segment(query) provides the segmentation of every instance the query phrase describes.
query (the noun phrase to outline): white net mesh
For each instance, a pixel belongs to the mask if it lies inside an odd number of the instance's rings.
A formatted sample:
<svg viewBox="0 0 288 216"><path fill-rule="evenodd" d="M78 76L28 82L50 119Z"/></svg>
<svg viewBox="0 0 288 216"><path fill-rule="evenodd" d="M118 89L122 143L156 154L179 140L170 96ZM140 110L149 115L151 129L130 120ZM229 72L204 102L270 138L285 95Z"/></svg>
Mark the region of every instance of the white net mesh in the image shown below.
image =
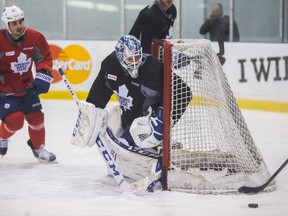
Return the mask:
<svg viewBox="0 0 288 216"><path fill-rule="evenodd" d="M174 114L180 112L177 108L183 109L179 104L179 98L186 94L189 98L190 87L193 97L182 116L175 125L170 126L170 169L167 175L168 189L173 190L204 194L215 193L237 193L238 188L242 186L258 186L264 184L270 176L270 175L260 152L253 140L240 110L237 104L217 56L213 50L208 40L185 40L180 43L172 40L168 41L173 44L171 52L164 53L162 48L159 52L159 57L163 59L163 55L172 55L172 96L171 109L175 111L171 113L172 119ZM271 191L276 189L276 185L274 181L265 191ZM176 80L181 78L189 87ZM176 89L174 85L178 85Z"/></svg>

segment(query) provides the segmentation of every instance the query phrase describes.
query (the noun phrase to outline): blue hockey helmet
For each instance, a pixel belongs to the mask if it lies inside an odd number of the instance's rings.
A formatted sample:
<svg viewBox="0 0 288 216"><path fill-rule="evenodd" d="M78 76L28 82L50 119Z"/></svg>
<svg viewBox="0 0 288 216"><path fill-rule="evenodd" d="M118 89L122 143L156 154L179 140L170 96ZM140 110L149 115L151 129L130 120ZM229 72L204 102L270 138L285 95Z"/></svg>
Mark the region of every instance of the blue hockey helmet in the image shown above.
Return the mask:
<svg viewBox="0 0 288 216"><path fill-rule="evenodd" d="M126 69L132 78L137 78L139 75L138 69L142 62L142 49L140 41L135 37L131 35L125 35L120 38L117 43L115 49L117 58L124 69Z"/></svg>

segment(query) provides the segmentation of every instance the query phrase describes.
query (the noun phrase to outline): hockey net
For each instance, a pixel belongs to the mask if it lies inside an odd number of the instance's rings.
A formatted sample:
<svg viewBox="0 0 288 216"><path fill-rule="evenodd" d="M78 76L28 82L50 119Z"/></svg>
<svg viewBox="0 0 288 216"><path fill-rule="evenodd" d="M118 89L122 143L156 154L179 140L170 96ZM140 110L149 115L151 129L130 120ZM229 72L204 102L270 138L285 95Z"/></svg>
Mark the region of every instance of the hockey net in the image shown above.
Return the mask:
<svg viewBox="0 0 288 216"><path fill-rule="evenodd" d="M203 39L199 40L154 40L152 44L152 54L164 62L164 107L163 170L163 189L203 194L224 194L237 193L239 186L259 186L265 183L271 176L264 161L260 151L254 142L233 94L218 58L211 45L210 41ZM184 109L179 103L179 98L186 94L188 98L192 91L193 97L186 109L184 113L176 123L171 117L177 108ZM276 189L276 184L274 180L264 191L272 191ZM188 86L182 84L175 79L182 79Z"/></svg>

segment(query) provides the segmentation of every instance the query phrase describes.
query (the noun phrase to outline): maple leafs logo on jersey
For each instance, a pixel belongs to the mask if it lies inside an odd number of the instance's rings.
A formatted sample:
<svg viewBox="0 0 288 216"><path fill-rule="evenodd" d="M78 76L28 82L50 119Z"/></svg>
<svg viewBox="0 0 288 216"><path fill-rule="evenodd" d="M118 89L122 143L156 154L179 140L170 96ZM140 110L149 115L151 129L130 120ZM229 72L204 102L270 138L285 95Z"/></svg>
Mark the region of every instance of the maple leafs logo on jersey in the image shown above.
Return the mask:
<svg viewBox="0 0 288 216"><path fill-rule="evenodd" d="M115 91L114 92L114 93L116 96L120 104L124 109L126 112L127 108L129 111L131 106L132 107L133 98L130 96L128 96L129 91L128 90L125 84L123 84L123 85L119 87L119 92Z"/></svg>
<svg viewBox="0 0 288 216"><path fill-rule="evenodd" d="M22 53L17 57L17 61L19 62L12 62L11 65L11 70L13 70L15 74L20 73L18 74L23 75L23 73L27 72L29 69L31 65L31 58L27 59L27 55L23 53Z"/></svg>

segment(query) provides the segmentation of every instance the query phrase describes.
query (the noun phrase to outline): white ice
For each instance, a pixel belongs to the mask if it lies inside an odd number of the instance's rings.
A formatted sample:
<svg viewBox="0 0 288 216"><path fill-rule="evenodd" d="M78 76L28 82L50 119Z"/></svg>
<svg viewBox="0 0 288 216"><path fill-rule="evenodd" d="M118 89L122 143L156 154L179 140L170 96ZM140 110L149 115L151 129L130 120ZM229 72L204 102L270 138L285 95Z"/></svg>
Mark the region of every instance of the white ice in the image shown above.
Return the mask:
<svg viewBox="0 0 288 216"><path fill-rule="evenodd" d="M70 137L78 112L76 106L73 101L49 100L43 100L46 123L47 142L46 148L57 155L58 164L41 164L34 158L30 149L26 144L28 138L27 125L10 139L8 152L4 158L0 158L0 216L111 216L136 216L140 215L147 216L172 216L177 215L217 216L236 215L247 216L253 215L262 216L288 216L288 165L276 178L278 188L275 192L252 195L197 195L177 192L159 191L152 193L144 192L136 195L130 194L122 194L112 178L107 176L105 164L99 156L96 148L82 148L69 144ZM243 114L254 139L261 151L271 174L288 158L288 114L284 114L268 112L243 110ZM248 203L259 203L258 209L248 208Z"/></svg>

